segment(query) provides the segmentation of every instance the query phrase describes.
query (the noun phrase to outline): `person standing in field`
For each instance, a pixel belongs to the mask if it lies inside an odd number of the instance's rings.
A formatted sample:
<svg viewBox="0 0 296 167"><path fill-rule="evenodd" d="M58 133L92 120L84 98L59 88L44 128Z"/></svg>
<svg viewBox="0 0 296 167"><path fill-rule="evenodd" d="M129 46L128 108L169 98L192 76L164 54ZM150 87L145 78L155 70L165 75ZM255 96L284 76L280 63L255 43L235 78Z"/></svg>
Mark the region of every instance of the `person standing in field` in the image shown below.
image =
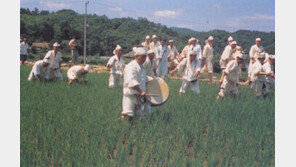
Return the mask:
<svg viewBox="0 0 296 167"><path fill-rule="evenodd" d="M145 39L145 42L142 42L142 44L140 44L148 50L150 49L150 37L148 34Z"/></svg>
<svg viewBox="0 0 296 167"><path fill-rule="evenodd" d="M168 67L169 69L173 69L175 67L174 65L174 61L177 57L179 54L179 53L175 45L174 46L174 42L173 40L169 40L169 44L168 48L170 49L170 52L168 56Z"/></svg>
<svg viewBox="0 0 296 167"><path fill-rule="evenodd" d="M50 61L48 70L47 71L47 75L49 75L49 79L52 80L57 80L55 79L62 80L63 80L63 77L60 68L61 68L62 56L60 52L59 51L60 43L59 45L56 41L53 45L53 49L47 52L47 53L44 58L44 60L47 59Z"/></svg>
<svg viewBox="0 0 296 167"><path fill-rule="evenodd" d="M29 46L27 42L27 38L25 38L24 37L23 42L20 43L20 56L21 64L24 64L27 59L29 51Z"/></svg>
<svg viewBox="0 0 296 167"><path fill-rule="evenodd" d="M48 66L50 62L48 59L43 59L45 60L40 60L36 61L36 62L33 66L28 78L28 81L31 81L35 79L39 79L39 81L47 81L49 78L47 71L48 70Z"/></svg>
<svg viewBox="0 0 296 167"><path fill-rule="evenodd" d="M265 90L264 92L265 85L263 84L267 81L265 81L266 75L269 75L264 70L263 66L265 58L265 53L262 53L257 56L257 59L254 64L252 68L251 79L251 86L252 90L254 93L256 97L258 97L262 95L265 95ZM256 58L255 56L254 58Z"/></svg>
<svg viewBox="0 0 296 167"><path fill-rule="evenodd" d="M174 65L177 66L183 59L187 57L188 51L191 44L193 38L190 38L188 41L187 45L184 47L181 53L177 58L177 59L174 60Z"/></svg>
<svg viewBox="0 0 296 167"><path fill-rule="evenodd" d="M202 64L203 70L201 71L206 72L204 71L208 72L210 80L211 83L212 81L213 67L212 62L213 56L214 58L213 51L213 42L214 38L211 36L209 37L208 37L207 41L205 47L204 45L203 54Z"/></svg>
<svg viewBox="0 0 296 167"><path fill-rule="evenodd" d="M157 41L157 36L154 34L152 37L152 42L150 44L150 48L148 48L154 50L154 54L157 55L157 50L160 45L161 45L159 41Z"/></svg>
<svg viewBox="0 0 296 167"><path fill-rule="evenodd" d="M236 45L237 45L236 41L232 41L229 45L226 46L222 54L219 62L221 70L223 71L226 67L229 61L230 62L232 60L234 60L233 55L233 54L236 50ZM230 40L232 39L231 37Z"/></svg>
<svg viewBox="0 0 296 167"><path fill-rule="evenodd" d="M87 79L86 78L88 73L91 69L90 64L89 66L88 64L84 66L80 65L76 65L71 67L67 72L68 82L70 85L75 82L78 83L80 78L84 78L83 79L85 85L87 83Z"/></svg>
<svg viewBox="0 0 296 167"><path fill-rule="evenodd" d="M133 50L135 54L135 59L133 60L128 64L127 64L125 69L124 70L124 80L123 89L122 112L122 116L119 118L122 120L126 119L132 121L135 116L139 116L142 117L147 115L150 113L150 109L145 101L146 91L146 70L143 64L146 60L147 54L147 50L143 47L137 47L139 48L134 47Z"/></svg>
<svg viewBox="0 0 296 167"><path fill-rule="evenodd" d="M257 56L261 53L264 52L264 49L261 45L261 40L260 38L256 38L255 40L255 44L250 48L249 54L250 58L254 57L256 61L258 58Z"/></svg>
<svg viewBox="0 0 296 167"><path fill-rule="evenodd" d="M170 50L166 45L166 39L162 39L161 41L161 45L157 48L157 52L156 57L159 63L158 62L158 67L156 71L158 77L165 78L167 75L168 56L170 52Z"/></svg>
<svg viewBox="0 0 296 167"><path fill-rule="evenodd" d="M121 58L122 50L122 49L120 45L117 45L114 51L113 52L114 56L112 56L109 60L107 64L107 67L110 68L109 86L109 88L114 88L114 87L122 85L122 83L123 71L125 67L125 63L122 57Z"/></svg>
<svg viewBox="0 0 296 167"><path fill-rule="evenodd" d="M237 97L238 93L238 86L239 78L241 74L241 65L244 63L245 57L243 54L241 54L237 56L237 59L233 60L230 61L227 65L225 69L226 70L223 70L219 83L221 84L220 89L220 90L216 99L219 100L222 96L222 98L227 94L231 94Z"/></svg>
<svg viewBox="0 0 296 167"><path fill-rule="evenodd" d="M265 87L264 92L266 96L270 91L271 89L274 93L275 89L275 78L274 67L275 59L275 55L270 55L267 62L263 64L263 70L266 74L265 83L264 82Z"/></svg>
<svg viewBox="0 0 296 167"><path fill-rule="evenodd" d="M198 77L201 71L201 65L198 59L197 58L197 51L193 50L191 50L190 52L189 50L189 55L188 57L183 59L179 65L173 70L170 73L170 75L173 75L176 71L180 72L184 71L183 80L181 87L179 91L179 95L184 94L187 88L190 87L192 91L193 91L198 94L200 93L198 81Z"/></svg>
<svg viewBox="0 0 296 167"><path fill-rule="evenodd" d="M147 77L148 76L154 78L156 77L156 70L157 68L155 60L155 55L153 50L149 50L147 54L149 55L147 56L146 60L143 65L146 70Z"/></svg>
<svg viewBox="0 0 296 167"><path fill-rule="evenodd" d="M199 62L202 62L202 50L200 44L197 42L199 42L198 39L194 38L191 39L191 44L189 48L189 51L194 50L197 52L197 57L199 60Z"/></svg>
<svg viewBox="0 0 296 167"><path fill-rule="evenodd" d="M250 57L250 62L248 68L248 77L246 83L247 84L251 84L251 78L252 74L253 66L255 62L255 57Z"/></svg>
<svg viewBox="0 0 296 167"><path fill-rule="evenodd" d="M75 37L71 40L70 40L69 44L67 45L71 47L71 51L72 59L70 61L70 65L69 65L70 67L74 65L77 65L78 63L79 54L78 51L78 41L76 37Z"/></svg>

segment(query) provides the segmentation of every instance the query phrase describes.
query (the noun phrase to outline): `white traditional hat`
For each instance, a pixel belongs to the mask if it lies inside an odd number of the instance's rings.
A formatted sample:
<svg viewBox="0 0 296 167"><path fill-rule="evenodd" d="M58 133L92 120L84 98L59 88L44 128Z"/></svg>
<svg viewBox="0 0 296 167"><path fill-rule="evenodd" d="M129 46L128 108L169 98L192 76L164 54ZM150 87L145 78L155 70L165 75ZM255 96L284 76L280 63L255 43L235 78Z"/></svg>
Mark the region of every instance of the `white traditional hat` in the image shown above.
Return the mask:
<svg viewBox="0 0 296 167"><path fill-rule="evenodd" d="M228 39L228 41L233 41L233 37L231 36L229 36Z"/></svg>
<svg viewBox="0 0 296 167"><path fill-rule="evenodd" d="M197 55L197 51L195 50L191 50L190 52L189 50L189 55Z"/></svg>
<svg viewBox="0 0 296 167"><path fill-rule="evenodd" d="M151 49L149 50L148 50L147 54L151 54L155 52Z"/></svg>
<svg viewBox="0 0 296 167"><path fill-rule="evenodd" d="M232 41L231 44L232 45L237 45L237 42L236 41Z"/></svg>
<svg viewBox="0 0 296 167"><path fill-rule="evenodd" d="M258 56L258 58L262 58L265 59L265 55L266 57L265 53L260 53Z"/></svg>
<svg viewBox="0 0 296 167"><path fill-rule="evenodd" d="M237 57L238 58L245 60L246 58L247 57L243 54L238 54Z"/></svg>
<svg viewBox="0 0 296 167"><path fill-rule="evenodd" d="M86 64L84 67L84 70L88 72L92 69L91 68L90 65Z"/></svg>
<svg viewBox="0 0 296 167"><path fill-rule="evenodd" d="M43 62L48 63L50 63L50 60L48 59L43 59Z"/></svg>
<svg viewBox="0 0 296 167"><path fill-rule="evenodd" d="M60 43L59 45L58 42L56 42L52 45L55 47L60 47Z"/></svg>
<svg viewBox="0 0 296 167"><path fill-rule="evenodd" d="M157 38L157 36L155 34L151 37L153 38Z"/></svg>
<svg viewBox="0 0 296 167"><path fill-rule="evenodd" d="M194 39L194 37L192 37L187 41L192 42Z"/></svg>
<svg viewBox="0 0 296 167"><path fill-rule="evenodd" d="M255 42L256 41L261 41L261 39L260 38L256 38Z"/></svg>
<svg viewBox="0 0 296 167"><path fill-rule="evenodd" d="M210 40L214 40L215 39L211 36L208 37L209 42Z"/></svg>
<svg viewBox="0 0 296 167"><path fill-rule="evenodd" d="M113 54L116 54L116 50L122 49L120 45L116 45L116 47L114 51L113 50Z"/></svg>
<svg viewBox="0 0 296 167"><path fill-rule="evenodd" d="M173 40L169 40L169 43L175 42Z"/></svg>
<svg viewBox="0 0 296 167"><path fill-rule="evenodd" d="M145 39L150 39L150 36L148 34Z"/></svg>
<svg viewBox="0 0 296 167"><path fill-rule="evenodd" d="M134 55L136 56L137 55L147 55L147 50L145 48L141 47L134 47L133 50L135 53Z"/></svg>
<svg viewBox="0 0 296 167"><path fill-rule="evenodd" d="M274 60L275 60L275 55L271 55L270 54L269 59Z"/></svg>

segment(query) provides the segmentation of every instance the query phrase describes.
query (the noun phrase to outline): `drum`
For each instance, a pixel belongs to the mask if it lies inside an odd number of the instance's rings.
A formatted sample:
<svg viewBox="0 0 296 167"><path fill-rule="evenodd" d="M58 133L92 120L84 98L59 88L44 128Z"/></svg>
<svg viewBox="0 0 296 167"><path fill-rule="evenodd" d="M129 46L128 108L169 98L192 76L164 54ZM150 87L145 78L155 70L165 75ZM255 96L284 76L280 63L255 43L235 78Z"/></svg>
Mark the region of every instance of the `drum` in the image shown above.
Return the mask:
<svg viewBox="0 0 296 167"><path fill-rule="evenodd" d="M162 78L156 77L147 81L146 90L146 95L147 99L151 104L151 106L158 106L163 104L168 100L169 94L169 87L165 81Z"/></svg>

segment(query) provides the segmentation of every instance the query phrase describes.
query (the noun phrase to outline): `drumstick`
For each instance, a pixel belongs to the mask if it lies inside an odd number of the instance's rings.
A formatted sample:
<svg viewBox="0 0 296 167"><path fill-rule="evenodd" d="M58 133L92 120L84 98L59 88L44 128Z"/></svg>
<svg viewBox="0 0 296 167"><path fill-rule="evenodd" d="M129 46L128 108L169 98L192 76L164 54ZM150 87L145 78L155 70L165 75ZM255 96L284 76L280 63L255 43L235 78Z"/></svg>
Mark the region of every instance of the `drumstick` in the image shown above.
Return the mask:
<svg viewBox="0 0 296 167"><path fill-rule="evenodd" d="M146 96L162 96L159 94L146 94Z"/></svg>

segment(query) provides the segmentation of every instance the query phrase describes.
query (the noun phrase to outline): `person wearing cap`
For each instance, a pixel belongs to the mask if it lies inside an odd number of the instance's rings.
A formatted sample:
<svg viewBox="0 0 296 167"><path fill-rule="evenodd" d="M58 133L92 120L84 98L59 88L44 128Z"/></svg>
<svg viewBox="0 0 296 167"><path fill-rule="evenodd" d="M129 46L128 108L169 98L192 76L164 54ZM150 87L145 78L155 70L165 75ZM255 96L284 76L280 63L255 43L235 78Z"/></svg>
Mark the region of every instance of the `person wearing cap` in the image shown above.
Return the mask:
<svg viewBox="0 0 296 167"><path fill-rule="evenodd" d="M200 93L198 81L198 77L201 71L201 65L198 59L197 58L197 53L195 50L191 50L190 52L189 50L189 55L188 57L183 59L181 62L175 69L170 72L170 75L172 75L176 72L184 72L183 79L181 87L179 91L179 95L184 94L187 88L190 87L192 91L193 91L198 94Z"/></svg>
<svg viewBox="0 0 296 167"><path fill-rule="evenodd" d="M158 36L154 35L152 37L152 42L150 42L150 48L148 48L154 50L155 55L157 55L157 48L161 45L159 41L157 41L157 37Z"/></svg>
<svg viewBox="0 0 296 167"><path fill-rule="evenodd" d="M168 60L168 56L170 52L170 49L167 47L166 43L166 39L162 39L161 41L161 45L157 48L156 60L157 58L158 66L156 72L158 77L165 78L167 76Z"/></svg>
<svg viewBox="0 0 296 167"><path fill-rule="evenodd" d="M88 65L82 66L84 65L75 65L70 68L69 69L67 72L68 82L70 85L75 82L78 83L80 78L83 78L84 83L85 83L86 85L87 81L86 77L88 73L91 69L90 65L86 64Z"/></svg>
<svg viewBox="0 0 296 167"><path fill-rule="evenodd" d="M219 61L220 66L221 70L224 70L226 67L229 61L230 62L232 60L234 60L233 55L233 54L236 50L236 45L237 45L236 41L232 41L229 45L226 46L223 52Z"/></svg>
<svg viewBox="0 0 296 167"><path fill-rule="evenodd" d="M275 55L270 55L267 62L265 62L263 66L263 70L266 74L264 85L265 85L264 91L263 91L266 96L270 91L270 89L273 91L275 91L275 78L274 67L275 59Z"/></svg>
<svg viewBox="0 0 296 167"><path fill-rule="evenodd" d="M147 54L147 50L143 47L134 47L133 49L135 57L136 58L126 65L126 67L124 70L124 80L123 89L122 112L122 116L119 118L122 120L126 119L132 121L135 116L139 116L142 117L147 115L151 111L144 99L146 95L146 70L144 66L143 65L146 60Z"/></svg>
<svg viewBox="0 0 296 167"><path fill-rule="evenodd" d="M174 46L174 42L173 40L169 40L169 44L168 47L170 50L170 52L168 56L168 68L172 69L173 67L174 69L174 61L177 57L179 54L179 53L175 45Z"/></svg>
<svg viewBox="0 0 296 167"><path fill-rule="evenodd" d="M261 40L260 38L256 38L255 40L255 44L250 48L249 55L250 57L254 57L255 59L256 61L258 57L257 56L264 51L264 49L261 45Z"/></svg>
<svg viewBox="0 0 296 167"><path fill-rule="evenodd" d="M179 62L183 61L181 60L187 57L188 51L190 46L192 42L192 39L194 38L189 38L191 39L188 39L187 45L184 47L179 57Z"/></svg>
<svg viewBox="0 0 296 167"><path fill-rule="evenodd" d="M258 97L262 95L263 94L264 96L264 89L263 91L265 79L267 73L265 72L263 66L265 58L265 53L260 53L257 57L257 59L253 65L250 79L251 83L251 88L254 94Z"/></svg>
<svg viewBox="0 0 296 167"><path fill-rule="evenodd" d="M72 58L69 63L69 65L70 67L74 65L77 65L78 63L78 59L79 55L78 50L78 41L76 37L75 37L69 42L68 46L71 47L71 52Z"/></svg>
<svg viewBox="0 0 296 167"><path fill-rule="evenodd" d="M241 67L243 64L246 57L242 54L241 54L237 56L237 59L233 60L232 60L228 63L226 67L223 71L220 79L219 82L221 84L219 93L218 94L216 99L219 100L222 96L222 98L227 94L231 94L235 96L235 98L238 94L238 86L239 78L241 74Z"/></svg>
<svg viewBox="0 0 296 167"><path fill-rule="evenodd" d="M189 51L194 50L197 52L197 57L201 63L202 59L202 50L200 44L198 43L198 39L197 39L193 37L191 40L191 44L189 48Z"/></svg>
<svg viewBox="0 0 296 167"><path fill-rule="evenodd" d="M43 59L45 60L40 60L36 61L36 62L33 66L28 78L28 81L31 81L38 78L41 81L47 81L49 78L47 71L48 70L49 60L47 59Z"/></svg>
<svg viewBox="0 0 296 167"><path fill-rule="evenodd" d="M206 41L206 43L203 50L203 58L202 62L203 70L202 70L203 72L206 71L208 72L210 80L211 83L212 81L213 67L212 62L213 56L214 58L213 51L213 38L211 35Z"/></svg>
<svg viewBox="0 0 296 167"><path fill-rule="evenodd" d="M27 38L25 38L24 37L23 42L20 43L20 56L21 64L24 64L27 59L27 58L29 51L29 46L27 42Z"/></svg>
<svg viewBox="0 0 296 167"><path fill-rule="evenodd" d="M246 53L243 51L241 46L236 46L236 49L234 53L233 54L233 58L236 59L237 55L244 54Z"/></svg>
<svg viewBox="0 0 296 167"><path fill-rule="evenodd" d="M122 49L120 45L117 45L114 51L113 52L114 56L111 57L107 63L106 67L110 68L109 86L109 88L114 88L114 87L122 85L122 83L123 71L125 67L125 63L123 59L122 57L121 59Z"/></svg>
<svg viewBox="0 0 296 167"><path fill-rule="evenodd" d="M145 39L145 40L141 45L147 49L148 51L150 47L150 37L148 34Z"/></svg>
<svg viewBox="0 0 296 167"><path fill-rule="evenodd" d="M155 78L153 77L156 77L156 70L157 68L155 60L155 55L153 50L148 50L147 55L146 61L144 62L143 66L145 67L147 76Z"/></svg>
<svg viewBox="0 0 296 167"><path fill-rule="evenodd" d="M233 42L233 38L234 37L230 36L228 38L228 45L232 44L230 43Z"/></svg>
<svg viewBox="0 0 296 167"><path fill-rule="evenodd" d="M47 52L47 53L44 58L44 59L48 59L50 61L49 65L49 69L47 70L49 77L50 80L54 80L58 79L59 80L63 80L63 77L60 69L62 60L62 56L60 52L59 51L60 43L59 45L56 41L53 45L53 49Z"/></svg>

